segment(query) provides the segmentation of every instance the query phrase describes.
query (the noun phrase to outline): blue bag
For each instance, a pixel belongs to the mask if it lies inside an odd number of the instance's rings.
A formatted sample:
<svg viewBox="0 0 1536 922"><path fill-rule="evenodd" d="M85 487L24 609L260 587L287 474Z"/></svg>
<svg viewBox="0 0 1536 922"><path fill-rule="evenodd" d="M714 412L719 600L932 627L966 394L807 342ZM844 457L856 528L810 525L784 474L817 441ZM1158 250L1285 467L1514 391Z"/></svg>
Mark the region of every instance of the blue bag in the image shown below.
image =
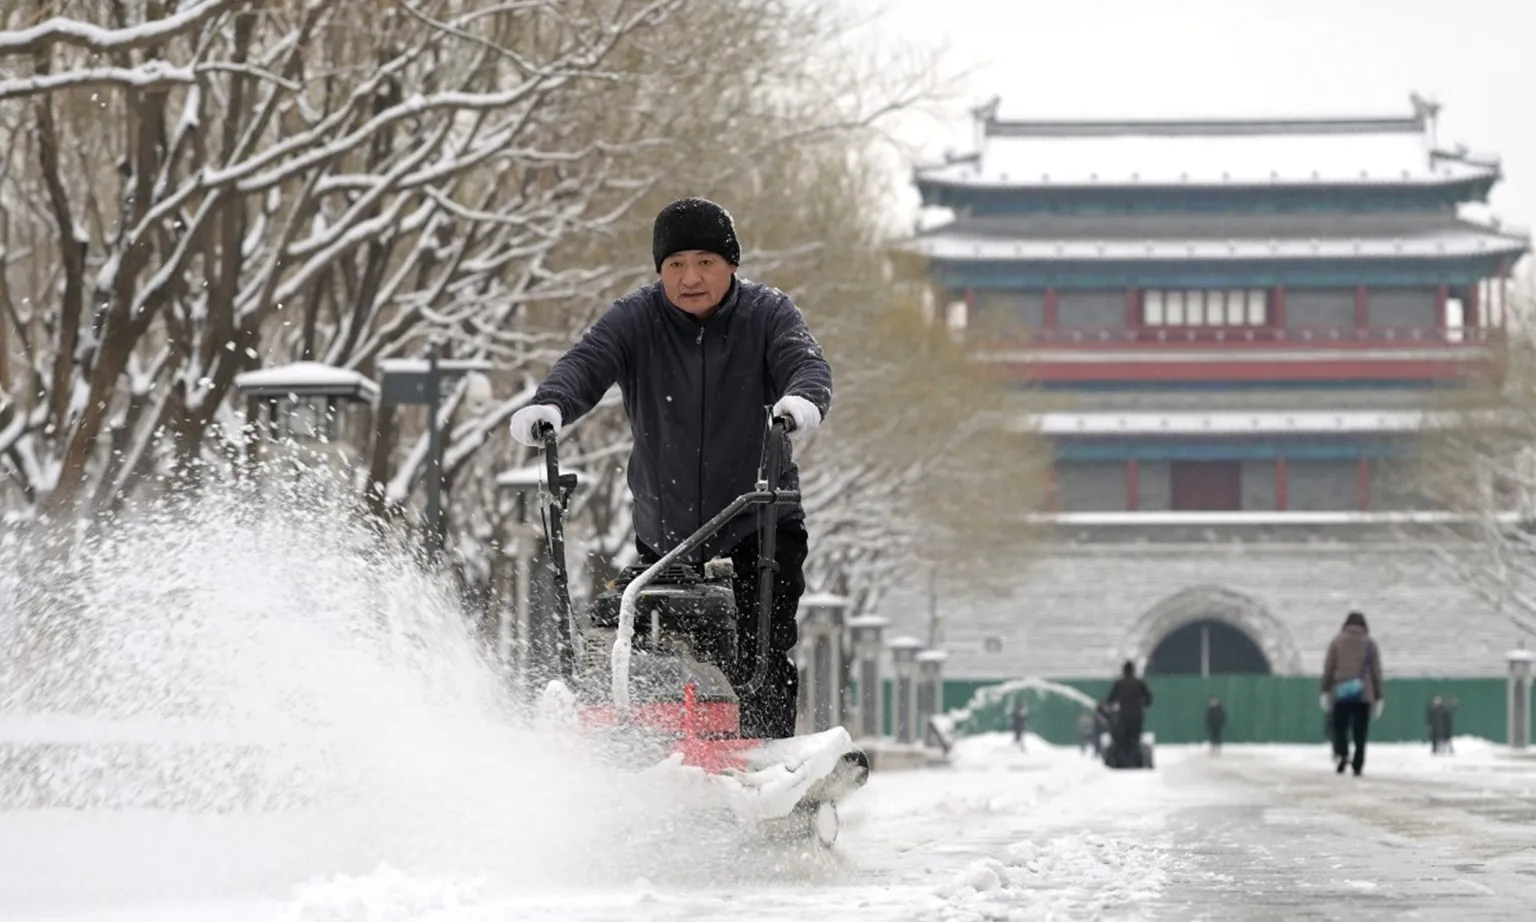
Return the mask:
<svg viewBox="0 0 1536 922"><path fill-rule="evenodd" d="M1366 653L1362 663L1361 673L1359 677L1347 680L1336 685L1334 691L1335 701L1344 702L1365 701L1365 680L1368 674L1374 648L1374 643L1368 640Z"/></svg>

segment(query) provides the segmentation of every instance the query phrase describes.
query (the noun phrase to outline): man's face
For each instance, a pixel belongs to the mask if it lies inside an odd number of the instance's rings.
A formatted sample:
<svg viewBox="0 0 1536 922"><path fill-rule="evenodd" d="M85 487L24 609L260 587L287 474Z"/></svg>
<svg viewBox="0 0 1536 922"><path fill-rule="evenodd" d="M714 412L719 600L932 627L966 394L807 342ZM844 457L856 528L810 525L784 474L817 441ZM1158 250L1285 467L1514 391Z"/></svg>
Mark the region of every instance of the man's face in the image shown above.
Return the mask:
<svg viewBox="0 0 1536 922"><path fill-rule="evenodd" d="M735 268L722 256L707 251L691 250L671 254L662 263L660 273L665 293L670 302L691 315L703 317L720 305L728 290Z"/></svg>

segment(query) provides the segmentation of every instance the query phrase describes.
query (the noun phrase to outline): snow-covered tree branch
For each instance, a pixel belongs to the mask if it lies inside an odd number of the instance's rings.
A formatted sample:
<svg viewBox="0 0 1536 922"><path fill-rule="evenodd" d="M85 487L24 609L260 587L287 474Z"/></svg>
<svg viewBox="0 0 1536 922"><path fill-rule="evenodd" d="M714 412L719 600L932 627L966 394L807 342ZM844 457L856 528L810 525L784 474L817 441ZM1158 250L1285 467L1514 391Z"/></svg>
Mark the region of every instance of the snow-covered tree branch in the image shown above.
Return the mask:
<svg viewBox="0 0 1536 922"><path fill-rule="evenodd" d="M619 293L650 278L649 221L662 203L685 194L710 195L733 209L745 241L743 274L790 290L829 350L839 385L833 416L802 455L814 532L812 582L875 604L889 574L940 549L977 562L1039 497L1036 446L971 422L1007 410L1008 394L983 382L946 339L921 323L915 286L888 274L882 216L892 195L870 159L885 117L935 96L934 62L862 53L856 30L827 0L397 0L393 2L195 0L112 5L62 0L40 17L33 6L0 10L0 325L0 498L9 516L38 520L76 510L111 512L137 497L217 471L240 438L244 414L232 382L244 370L309 359L374 375L382 358L419 355L432 337L452 356L491 359L493 399L473 404L462 382L445 401L450 542L473 580L484 580L507 517L495 475L531 459L510 444L504 425L551 363ZM609 402L567 432L585 479L572 542L599 577L633 553L623 472L627 435L619 408ZM426 469L422 411L376 407L343 433L362 454L366 485L382 511L418 505Z"/></svg>
<svg viewBox="0 0 1536 922"><path fill-rule="evenodd" d="M1506 613L1518 631L1536 636L1536 316L1531 309L1535 303L1528 292L1505 294L1517 308L1507 311L1507 335L1493 343L1494 359L1468 387L1448 396L1435 409L1436 424L1421 435L1416 469L1418 486L1430 506L1453 513L1456 520L1437 528L1428 545L1446 572L1495 609Z"/></svg>

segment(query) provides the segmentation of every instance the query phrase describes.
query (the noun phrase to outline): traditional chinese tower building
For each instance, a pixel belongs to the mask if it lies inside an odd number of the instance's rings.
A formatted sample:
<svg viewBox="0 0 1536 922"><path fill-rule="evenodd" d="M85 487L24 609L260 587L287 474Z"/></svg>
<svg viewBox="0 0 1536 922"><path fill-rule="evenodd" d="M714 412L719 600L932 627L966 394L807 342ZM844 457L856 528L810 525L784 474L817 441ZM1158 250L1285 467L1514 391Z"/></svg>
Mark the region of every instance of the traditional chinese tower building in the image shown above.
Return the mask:
<svg viewBox="0 0 1536 922"><path fill-rule="evenodd" d="M1375 612L1399 672L1477 674L1497 672L1512 637L1507 622L1404 544L1404 532L1441 515L1417 494L1404 461L1432 392L1455 384L1489 355L1488 340L1504 323L1506 280L1529 246L1527 236L1465 216L1501 178L1498 160L1439 145L1433 106L1414 97L1411 114L1393 117L1170 121L1017 121L998 118L996 101L976 112L978 149L916 172L923 203L950 211L953 219L908 241L907 247L927 257L935 284L981 358L1051 399L1052 409L1031 419L1054 443L1053 541L1001 596L970 598L960 586L945 594L950 676L1107 676L1123 657L1139 659L1151 673L1313 672L1349 607ZM1444 619L1457 618L1458 641L1447 643ZM915 623L922 613L890 612Z"/></svg>

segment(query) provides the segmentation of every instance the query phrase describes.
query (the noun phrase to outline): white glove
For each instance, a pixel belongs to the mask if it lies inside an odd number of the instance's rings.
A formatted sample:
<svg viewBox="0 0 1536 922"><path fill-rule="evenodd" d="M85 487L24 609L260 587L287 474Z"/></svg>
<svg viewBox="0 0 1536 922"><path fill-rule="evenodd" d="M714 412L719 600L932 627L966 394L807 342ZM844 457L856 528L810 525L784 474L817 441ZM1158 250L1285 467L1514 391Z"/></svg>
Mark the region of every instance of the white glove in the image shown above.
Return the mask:
<svg viewBox="0 0 1536 922"><path fill-rule="evenodd" d="M1328 693L1322 693L1319 697L1320 708L1326 713L1329 709Z"/></svg>
<svg viewBox="0 0 1536 922"><path fill-rule="evenodd" d="M558 435L562 425L562 417L559 409L553 405L543 404L531 404L520 409L511 417L509 425L512 437L519 442L532 447L542 447L543 443L534 433L538 423L549 423Z"/></svg>
<svg viewBox="0 0 1536 922"><path fill-rule="evenodd" d="M797 395L789 394L781 398L772 408L772 414L775 418L782 417L789 419L793 425L793 432L802 433L815 429L823 420L818 408L810 401Z"/></svg>
<svg viewBox="0 0 1536 922"><path fill-rule="evenodd" d="M1379 719L1384 709L1385 702L1384 699L1375 702L1373 708L1373 717Z"/></svg>

